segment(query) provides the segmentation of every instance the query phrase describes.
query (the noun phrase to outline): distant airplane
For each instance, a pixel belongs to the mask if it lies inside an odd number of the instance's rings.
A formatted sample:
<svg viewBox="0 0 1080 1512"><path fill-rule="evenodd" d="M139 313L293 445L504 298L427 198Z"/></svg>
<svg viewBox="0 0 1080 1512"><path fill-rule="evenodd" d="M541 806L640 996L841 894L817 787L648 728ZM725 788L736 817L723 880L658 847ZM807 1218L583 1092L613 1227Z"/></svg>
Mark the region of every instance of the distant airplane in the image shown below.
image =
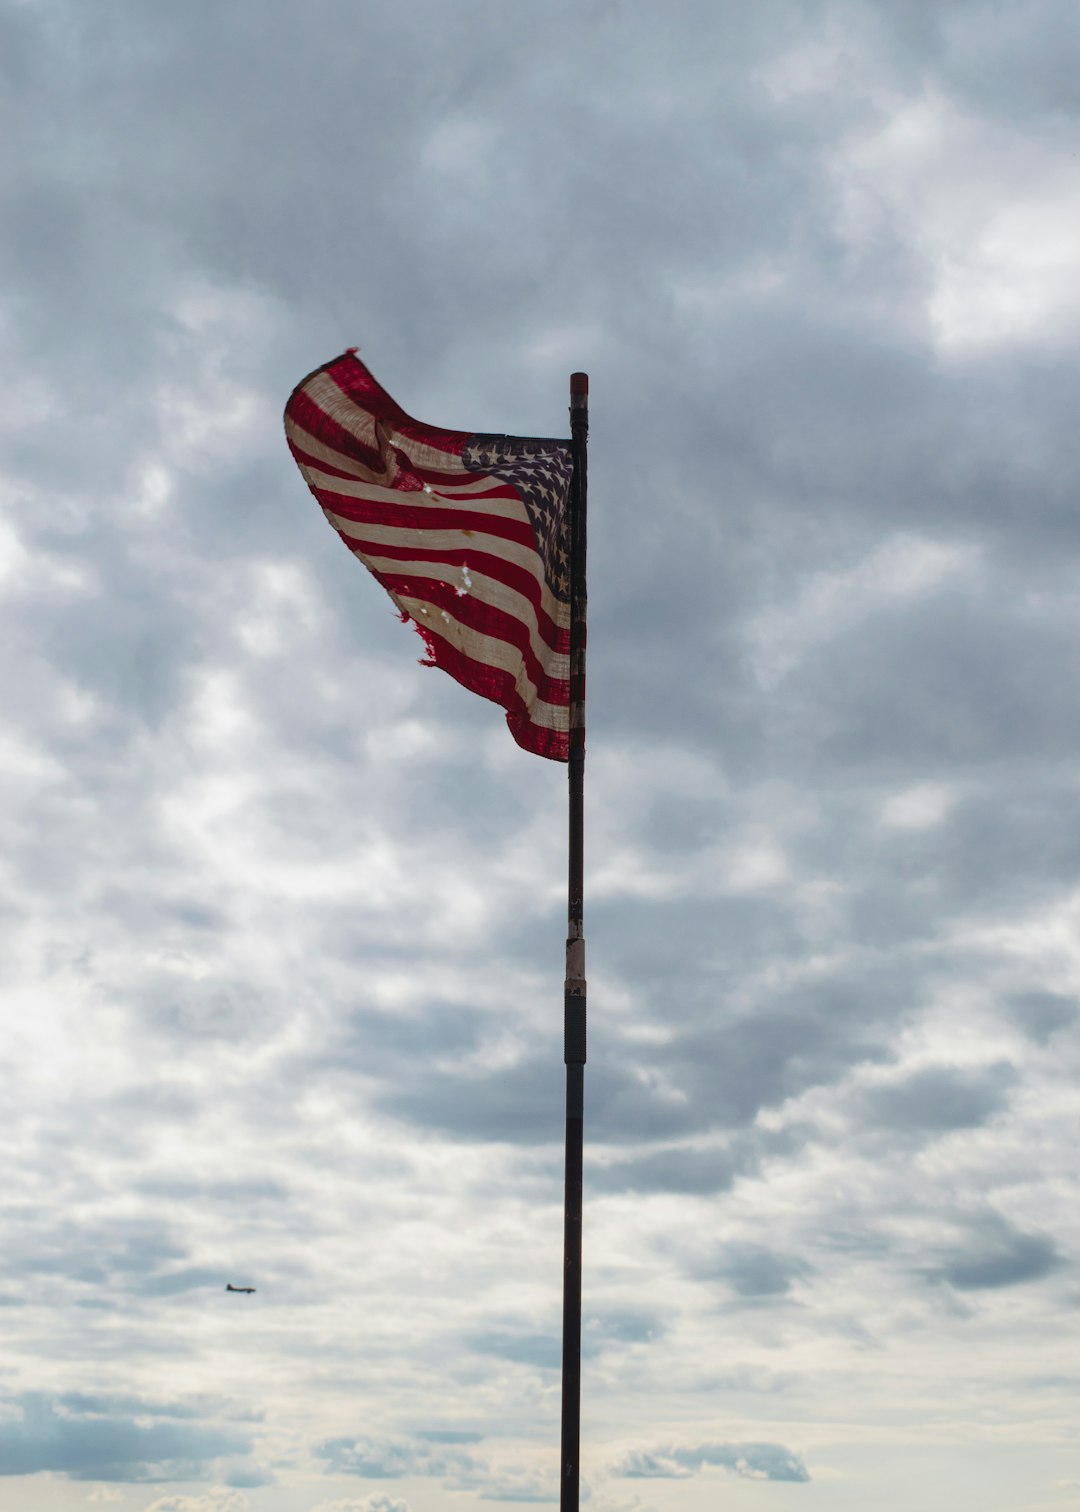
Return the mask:
<svg viewBox="0 0 1080 1512"><path fill-rule="evenodd" d="M248 1294L253 1294L257 1290L253 1287L247 1286L238 1287L228 1283L225 1289L228 1292Z"/></svg>

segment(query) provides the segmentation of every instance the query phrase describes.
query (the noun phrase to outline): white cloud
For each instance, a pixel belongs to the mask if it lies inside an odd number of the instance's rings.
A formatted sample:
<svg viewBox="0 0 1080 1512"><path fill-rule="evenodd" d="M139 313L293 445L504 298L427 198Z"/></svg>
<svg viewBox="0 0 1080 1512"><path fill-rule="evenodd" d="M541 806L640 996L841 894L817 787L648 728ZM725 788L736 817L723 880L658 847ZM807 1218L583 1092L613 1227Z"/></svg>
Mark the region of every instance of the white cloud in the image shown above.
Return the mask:
<svg viewBox="0 0 1080 1512"><path fill-rule="evenodd" d="M794 601L774 604L754 616L747 628L752 666L762 687L770 691L792 673L811 650L837 636L852 634L876 615L901 606L952 583L970 581L980 570L980 550L972 543L950 543L902 533L890 537L853 566L840 571L818 571L799 584Z"/></svg>
<svg viewBox="0 0 1080 1512"><path fill-rule="evenodd" d="M948 786L940 783L927 782L914 785L892 795L884 801L881 811L881 820L884 825L903 830L919 830L932 827L940 823L947 815L955 801L955 794Z"/></svg>
<svg viewBox="0 0 1080 1512"><path fill-rule="evenodd" d="M422 157L426 165L435 170L457 174L476 173L486 166L492 147L495 133L490 123L476 119L459 118L442 121L430 135L423 148Z"/></svg>
<svg viewBox="0 0 1080 1512"><path fill-rule="evenodd" d="M344 1498L323 1502L312 1508L310 1512L410 1512L409 1504L401 1498L378 1494L358 1498Z"/></svg>
<svg viewBox="0 0 1080 1512"><path fill-rule="evenodd" d="M923 262L927 279L926 314L934 341L945 356L970 357L1001 344L1057 343L1080 319L1080 298L1071 273L1080 250L1080 191L1076 179L1071 133L1053 125L1033 130L977 114L932 87L916 96L883 98L884 125L849 142L835 164L843 233L855 251L864 254L891 227Z"/></svg>
<svg viewBox="0 0 1080 1512"><path fill-rule="evenodd" d="M174 1494L158 1498L146 1506L143 1512L249 1512L251 1505L249 1498L241 1492L222 1489L214 1489L208 1492L192 1495Z"/></svg>

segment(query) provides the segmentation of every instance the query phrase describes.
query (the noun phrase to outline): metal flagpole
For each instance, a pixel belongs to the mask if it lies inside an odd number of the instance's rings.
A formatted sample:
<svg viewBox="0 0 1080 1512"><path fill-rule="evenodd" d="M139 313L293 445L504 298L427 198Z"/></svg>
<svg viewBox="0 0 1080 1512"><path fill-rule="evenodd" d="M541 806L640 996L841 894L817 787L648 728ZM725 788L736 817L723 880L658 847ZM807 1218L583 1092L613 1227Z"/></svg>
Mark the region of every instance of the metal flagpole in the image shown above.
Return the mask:
<svg viewBox="0 0 1080 1512"><path fill-rule="evenodd" d="M585 730L587 442L588 428L588 375L574 372L569 380L573 470L570 504L570 591L571 595L570 678L568 916L564 1002L564 1058L566 1066L566 1097L561 1475L560 1480L560 1512L579 1512L580 1390L584 1071L586 1059L586 991L583 920L583 837Z"/></svg>

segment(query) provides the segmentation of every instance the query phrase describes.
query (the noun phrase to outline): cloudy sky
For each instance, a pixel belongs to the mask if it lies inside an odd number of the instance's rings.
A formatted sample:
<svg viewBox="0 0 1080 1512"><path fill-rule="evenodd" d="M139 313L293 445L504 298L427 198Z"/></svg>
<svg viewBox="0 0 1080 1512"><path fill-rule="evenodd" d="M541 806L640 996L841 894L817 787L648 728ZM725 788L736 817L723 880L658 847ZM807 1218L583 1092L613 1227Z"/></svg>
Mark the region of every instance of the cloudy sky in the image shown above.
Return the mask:
<svg viewBox="0 0 1080 1512"><path fill-rule="evenodd" d="M554 1497L559 1407L565 769L519 751L498 710L416 663L423 649L321 518L285 448L280 411L296 380L352 343L406 410L444 427L565 434L568 372L592 375L587 935L589 939L583 1479L594 1512L1073 1512L1080 1507L1080 1094L1080 355L1080 14L1071 0L670 0L662 7L622 0L1 0L0 530L3 1048L0 1058L0 1504L26 1512L436 1512Z"/></svg>

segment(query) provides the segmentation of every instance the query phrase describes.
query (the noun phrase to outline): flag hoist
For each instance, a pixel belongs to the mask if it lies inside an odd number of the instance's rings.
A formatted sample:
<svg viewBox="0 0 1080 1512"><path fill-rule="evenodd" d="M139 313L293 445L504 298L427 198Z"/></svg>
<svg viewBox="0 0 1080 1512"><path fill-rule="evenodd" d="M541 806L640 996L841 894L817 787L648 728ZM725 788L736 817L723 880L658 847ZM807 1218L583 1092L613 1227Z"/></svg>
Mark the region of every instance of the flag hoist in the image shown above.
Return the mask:
<svg viewBox="0 0 1080 1512"><path fill-rule="evenodd" d="M503 706L512 736L526 751L569 764L568 920L564 1004L566 1102L561 1463L561 1512L578 1512L579 1489L583 1111L586 1021L583 913L583 789L585 745L586 544L588 377L580 372L570 376L570 441L454 431L419 423L402 411L350 349L301 380L285 405L287 443L311 491L341 539L386 589L404 619L415 625L427 650L426 664L440 667L469 689Z"/></svg>

